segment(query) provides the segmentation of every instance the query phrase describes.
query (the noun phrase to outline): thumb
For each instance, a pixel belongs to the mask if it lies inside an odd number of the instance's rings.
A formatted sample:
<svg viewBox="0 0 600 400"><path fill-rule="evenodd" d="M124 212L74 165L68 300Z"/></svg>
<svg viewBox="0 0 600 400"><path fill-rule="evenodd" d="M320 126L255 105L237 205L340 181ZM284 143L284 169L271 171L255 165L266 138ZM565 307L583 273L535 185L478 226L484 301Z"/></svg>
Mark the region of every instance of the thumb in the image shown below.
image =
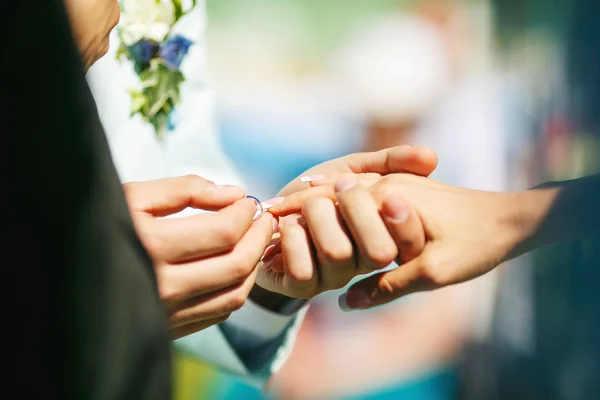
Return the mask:
<svg viewBox="0 0 600 400"><path fill-rule="evenodd" d="M415 147L403 145L372 152L358 153L347 156L348 167L355 173L378 173L382 175L401 172L424 176L428 176L434 171L437 166L438 161L437 154L432 150L428 148L419 146Z"/></svg>
<svg viewBox="0 0 600 400"><path fill-rule="evenodd" d="M439 287L446 286L435 275L431 273L425 262L427 254L424 251L420 256L400 266L393 270L373 275L355 284L344 294L339 297L339 305L342 310L346 311L369 308L385 304L404 296L418 292L432 290Z"/></svg>
<svg viewBox="0 0 600 400"><path fill-rule="evenodd" d="M129 208L133 211L144 212L160 217L176 213L189 207L211 211L219 210L232 204L245 196L245 190L239 187L228 185L216 185L212 182L196 175L185 176L141 182L124 183L123 187Z"/></svg>

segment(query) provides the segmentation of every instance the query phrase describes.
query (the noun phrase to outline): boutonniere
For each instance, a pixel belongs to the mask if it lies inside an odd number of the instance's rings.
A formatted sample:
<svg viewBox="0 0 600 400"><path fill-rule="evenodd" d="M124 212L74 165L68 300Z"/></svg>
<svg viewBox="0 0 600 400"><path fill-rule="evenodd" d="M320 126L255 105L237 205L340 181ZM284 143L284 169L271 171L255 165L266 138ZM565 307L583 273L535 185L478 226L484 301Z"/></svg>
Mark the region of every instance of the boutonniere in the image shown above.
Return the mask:
<svg viewBox="0 0 600 400"><path fill-rule="evenodd" d="M174 109L179 101L179 88L185 78L180 69L181 64L189 49L193 43L184 36L173 34L172 29L179 19L192 10L196 4L196 0L192 0L190 9L184 10L180 0L122 0L123 15L118 30L121 44L117 54L118 59L123 57L132 61L136 73L141 81L138 87L130 90L132 98L131 115L140 114L144 120L152 124L159 139L163 138L166 131L174 129L175 125Z"/></svg>

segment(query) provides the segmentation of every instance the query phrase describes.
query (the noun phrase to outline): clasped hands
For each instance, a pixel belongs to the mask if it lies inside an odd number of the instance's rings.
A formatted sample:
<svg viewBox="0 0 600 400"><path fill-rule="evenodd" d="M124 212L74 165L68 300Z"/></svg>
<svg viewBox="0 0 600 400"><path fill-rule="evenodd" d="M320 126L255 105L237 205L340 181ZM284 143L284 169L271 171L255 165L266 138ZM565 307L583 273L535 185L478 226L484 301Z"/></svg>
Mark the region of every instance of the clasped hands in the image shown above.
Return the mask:
<svg viewBox="0 0 600 400"><path fill-rule="evenodd" d="M413 292L427 290L466 280L484 273L495 266L508 251L510 240L491 229L485 230L478 223L477 207L485 216L498 205L495 197L485 193L453 188L426 178L437 166L437 155L426 148L401 146L370 153L357 153L324 163L304 173L312 182L293 181L280 192L280 197L267 201L272 206L254 222L255 201L245 198L245 190L234 186L220 186L196 176L124 184L124 190L138 235L154 261L160 296L166 308L171 336L176 339L225 321L232 312L242 307L254 285L288 297L309 299L325 291L345 287L354 277L382 269L395 261L401 266L391 271L375 274L355 284L341 300L342 308L366 308L384 303ZM215 212L177 218L164 218L189 207ZM488 240L490 249L464 247L473 235ZM478 252L486 252L480 257L471 257Z"/></svg>

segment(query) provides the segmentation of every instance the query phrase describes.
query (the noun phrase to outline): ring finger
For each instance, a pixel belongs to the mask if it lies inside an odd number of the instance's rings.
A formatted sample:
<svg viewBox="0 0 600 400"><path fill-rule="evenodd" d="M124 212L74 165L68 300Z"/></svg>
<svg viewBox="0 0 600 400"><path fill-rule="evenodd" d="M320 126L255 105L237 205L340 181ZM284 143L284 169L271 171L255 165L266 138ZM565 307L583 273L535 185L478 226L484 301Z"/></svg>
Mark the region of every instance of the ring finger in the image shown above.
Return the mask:
<svg viewBox="0 0 600 400"><path fill-rule="evenodd" d="M356 261L354 256L353 246L338 210L333 201L326 197L312 198L305 204L302 211L314 245L319 262L320 290L338 289L343 287L356 275Z"/></svg>

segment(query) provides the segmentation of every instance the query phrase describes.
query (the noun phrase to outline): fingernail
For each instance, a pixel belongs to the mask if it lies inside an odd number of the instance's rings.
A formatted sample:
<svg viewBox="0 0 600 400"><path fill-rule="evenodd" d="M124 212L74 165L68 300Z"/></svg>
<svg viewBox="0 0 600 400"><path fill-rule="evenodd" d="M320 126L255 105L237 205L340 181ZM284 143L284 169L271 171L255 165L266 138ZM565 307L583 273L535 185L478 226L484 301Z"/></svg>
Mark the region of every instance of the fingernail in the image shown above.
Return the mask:
<svg viewBox="0 0 600 400"><path fill-rule="evenodd" d="M285 201L285 197L277 197L264 201L262 204L263 211L264 210L266 210L271 207L282 203Z"/></svg>
<svg viewBox="0 0 600 400"><path fill-rule="evenodd" d="M345 177L340 179L335 183L335 187L334 187L336 192L343 192L351 189L357 185L357 181L355 177L351 176L347 177Z"/></svg>
<svg viewBox="0 0 600 400"><path fill-rule="evenodd" d="M316 174L318 175L305 176L301 177L300 180L301 182L306 183L312 182L315 181L322 180L326 178L326 176L321 174Z"/></svg>
<svg viewBox="0 0 600 400"><path fill-rule="evenodd" d="M273 253L273 249L275 248L275 245L269 245L271 246L267 246L263 253L262 257L261 257L260 261L267 263L271 257Z"/></svg>
<svg viewBox="0 0 600 400"><path fill-rule="evenodd" d="M385 216L386 216L393 222L397 223L401 223L405 222L408 218L410 214L410 210L407 204L403 200L396 198L385 200L382 205L382 210Z"/></svg>
<svg viewBox="0 0 600 400"><path fill-rule="evenodd" d="M272 224L273 232L276 232L279 225L279 223L278 218L274 217L272 217Z"/></svg>
<svg viewBox="0 0 600 400"><path fill-rule="evenodd" d="M339 306L342 311L350 311L367 307L372 303L367 293L363 288L357 287L351 287L347 292L343 294L339 297L338 302Z"/></svg>
<svg viewBox="0 0 600 400"><path fill-rule="evenodd" d="M282 253L278 253L274 255L265 263L261 266L265 269L269 269L273 271L281 273L283 272L282 263L280 262L282 258Z"/></svg>

